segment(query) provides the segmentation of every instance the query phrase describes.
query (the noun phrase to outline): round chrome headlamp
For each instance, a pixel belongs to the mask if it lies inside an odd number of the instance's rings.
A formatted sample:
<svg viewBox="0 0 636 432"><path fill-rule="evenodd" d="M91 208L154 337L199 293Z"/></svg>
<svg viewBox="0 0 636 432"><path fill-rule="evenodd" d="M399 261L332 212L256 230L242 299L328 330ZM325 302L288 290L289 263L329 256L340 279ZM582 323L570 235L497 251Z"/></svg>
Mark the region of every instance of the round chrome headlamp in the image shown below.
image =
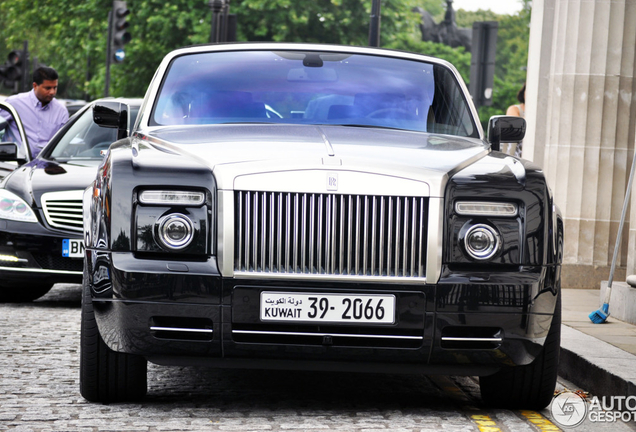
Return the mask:
<svg viewBox="0 0 636 432"><path fill-rule="evenodd" d="M174 213L163 217L158 220L157 225L156 235L160 244L171 250L179 250L185 248L190 245L194 237L194 230L192 221L187 216L178 213Z"/></svg>
<svg viewBox="0 0 636 432"><path fill-rule="evenodd" d="M470 227L465 233L463 241L466 252L473 258L479 260L486 260L492 258L498 251L501 245L500 237L493 227L483 224L478 224Z"/></svg>

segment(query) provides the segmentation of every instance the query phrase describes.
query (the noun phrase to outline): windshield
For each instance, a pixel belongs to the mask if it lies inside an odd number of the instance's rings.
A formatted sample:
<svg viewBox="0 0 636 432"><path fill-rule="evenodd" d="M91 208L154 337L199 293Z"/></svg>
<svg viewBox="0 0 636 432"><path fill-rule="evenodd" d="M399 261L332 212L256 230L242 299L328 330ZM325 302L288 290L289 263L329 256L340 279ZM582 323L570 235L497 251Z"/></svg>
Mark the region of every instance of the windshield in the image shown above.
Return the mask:
<svg viewBox="0 0 636 432"><path fill-rule="evenodd" d="M322 124L391 128L477 137L478 132L473 122L472 115L463 93L451 71L444 66L417 61L367 55L320 52L282 51L237 51L186 55L176 58L170 66L151 116L151 125L207 124L257 122L268 123Z"/></svg>
<svg viewBox="0 0 636 432"><path fill-rule="evenodd" d="M50 154L50 158L60 161L67 161L73 159L102 159L105 151L109 148L110 144L117 140L117 129L101 127L93 122L93 108L91 107L82 113L81 115L59 140ZM130 115L129 124L134 124L140 107L130 107Z"/></svg>

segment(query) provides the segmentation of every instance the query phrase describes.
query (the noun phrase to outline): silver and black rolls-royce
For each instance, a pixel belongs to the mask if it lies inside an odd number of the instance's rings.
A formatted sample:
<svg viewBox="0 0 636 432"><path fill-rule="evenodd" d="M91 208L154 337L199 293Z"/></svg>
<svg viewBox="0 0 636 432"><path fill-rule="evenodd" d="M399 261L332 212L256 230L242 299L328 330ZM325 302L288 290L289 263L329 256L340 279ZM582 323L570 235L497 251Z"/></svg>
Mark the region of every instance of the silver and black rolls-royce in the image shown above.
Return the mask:
<svg viewBox="0 0 636 432"><path fill-rule="evenodd" d="M166 55L150 85L131 135L112 144L83 200L85 254L81 343L81 394L90 401L109 402L143 397L147 390L147 361L162 365L207 365L211 367L317 369L332 371L428 373L479 376L483 399L495 406L538 408L550 403L555 385L560 341L560 268L563 233L562 220L540 167L499 152L501 142L520 142L526 130L523 118L493 116L485 136L464 83L452 64L423 55L370 48L300 44L231 44L183 48ZM94 108L95 123L118 130L127 124L116 103L102 102Z"/></svg>

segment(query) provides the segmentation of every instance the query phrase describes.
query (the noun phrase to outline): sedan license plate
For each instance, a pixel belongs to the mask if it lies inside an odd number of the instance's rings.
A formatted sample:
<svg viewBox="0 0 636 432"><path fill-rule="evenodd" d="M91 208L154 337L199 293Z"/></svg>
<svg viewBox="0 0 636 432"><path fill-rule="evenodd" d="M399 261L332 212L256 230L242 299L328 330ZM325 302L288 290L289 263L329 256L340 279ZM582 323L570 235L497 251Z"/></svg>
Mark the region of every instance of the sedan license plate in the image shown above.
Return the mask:
<svg viewBox="0 0 636 432"><path fill-rule="evenodd" d="M63 239L63 248L62 253L63 257L78 258L83 258L84 254L84 247L83 240L79 239Z"/></svg>
<svg viewBox="0 0 636 432"><path fill-rule="evenodd" d="M262 321L326 322L343 323L393 324L395 320L395 295L337 294L274 292L261 292L260 317Z"/></svg>

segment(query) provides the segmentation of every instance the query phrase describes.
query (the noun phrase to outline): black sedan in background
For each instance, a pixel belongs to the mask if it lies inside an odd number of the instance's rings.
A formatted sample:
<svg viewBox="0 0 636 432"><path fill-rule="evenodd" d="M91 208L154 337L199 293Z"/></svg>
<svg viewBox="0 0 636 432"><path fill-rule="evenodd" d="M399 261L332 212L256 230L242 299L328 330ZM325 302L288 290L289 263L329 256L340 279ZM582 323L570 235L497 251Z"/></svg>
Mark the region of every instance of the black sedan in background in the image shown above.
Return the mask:
<svg viewBox="0 0 636 432"><path fill-rule="evenodd" d="M18 115L11 105L0 101L0 178L0 237L0 301L7 302L31 301L47 293L53 284L61 282L80 283L82 279L82 262L84 245L82 239L82 192L94 178L97 168L112 142L118 140L118 130L99 127L93 120L93 103L85 106L56 134L36 158L31 158L26 137ZM135 122L141 99L112 99L108 101L119 102L124 110L128 112L128 128Z"/></svg>

